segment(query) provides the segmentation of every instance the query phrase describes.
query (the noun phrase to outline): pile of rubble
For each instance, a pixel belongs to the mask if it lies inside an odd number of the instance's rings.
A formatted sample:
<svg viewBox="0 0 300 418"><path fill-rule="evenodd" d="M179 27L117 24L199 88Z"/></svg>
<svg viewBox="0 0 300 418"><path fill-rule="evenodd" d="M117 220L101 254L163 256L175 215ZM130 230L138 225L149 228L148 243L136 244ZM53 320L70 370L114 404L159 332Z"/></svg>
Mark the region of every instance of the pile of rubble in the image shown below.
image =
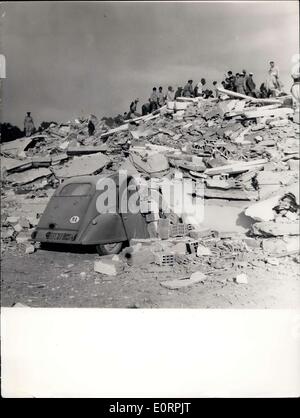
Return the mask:
<svg viewBox="0 0 300 418"><path fill-rule="evenodd" d="M203 231L197 219L179 214L172 208L171 215L162 217L159 211L153 213L147 206L149 202L145 201L143 213L147 215L152 226L150 240L133 240L120 256L96 261L94 270L116 272L115 265L122 264L144 267L145 263L162 267L171 267L173 272L177 272L186 285L202 280L220 269L224 275L224 266L237 269L236 281L245 282L242 267L256 260L289 255L299 261L299 149L299 124L293 121L294 110L289 96L273 99L256 99L222 90L221 99L179 98L149 115L128 120L125 124L111 130L102 122L97 122L94 136L88 136L87 120L60 125L52 124L45 131L28 138L23 138L3 144L1 148L2 208L2 249L16 244L25 245L27 254L34 251L30 236L47 201L61 181L71 177L126 170L132 174L140 174L147 182L154 179L159 185L165 177L172 182L189 178L204 192L204 199L236 200L250 202L244 214L254 221L248 236L224 236L216 231ZM172 288L183 285L175 279L175 283L163 283L167 287ZM187 269L191 269L191 275L186 276Z"/></svg>

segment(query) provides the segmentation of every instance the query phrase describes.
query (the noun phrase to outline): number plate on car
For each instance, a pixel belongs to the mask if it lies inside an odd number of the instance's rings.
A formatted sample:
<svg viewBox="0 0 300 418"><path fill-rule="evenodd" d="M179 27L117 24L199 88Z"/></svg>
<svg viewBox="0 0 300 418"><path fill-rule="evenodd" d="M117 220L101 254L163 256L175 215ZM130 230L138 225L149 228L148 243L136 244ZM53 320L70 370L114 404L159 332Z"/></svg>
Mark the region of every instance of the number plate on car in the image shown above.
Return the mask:
<svg viewBox="0 0 300 418"><path fill-rule="evenodd" d="M74 241L76 237L76 234L72 233L58 232L47 232L46 235L46 239L51 240L57 240L70 241Z"/></svg>

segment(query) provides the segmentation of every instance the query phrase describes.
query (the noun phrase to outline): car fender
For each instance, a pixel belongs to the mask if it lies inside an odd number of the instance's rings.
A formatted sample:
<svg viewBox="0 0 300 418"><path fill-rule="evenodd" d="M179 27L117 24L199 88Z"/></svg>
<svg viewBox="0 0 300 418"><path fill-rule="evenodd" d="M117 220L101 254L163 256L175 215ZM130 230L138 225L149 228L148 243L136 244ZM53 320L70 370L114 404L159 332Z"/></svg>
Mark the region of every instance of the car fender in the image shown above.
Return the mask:
<svg viewBox="0 0 300 418"><path fill-rule="evenodd" d="M109 213L105 214L100 214L91 221L78 239L83 245L92 245L113 243L126 241L127 237L123 222L120 215L116 213Z"/></svg>

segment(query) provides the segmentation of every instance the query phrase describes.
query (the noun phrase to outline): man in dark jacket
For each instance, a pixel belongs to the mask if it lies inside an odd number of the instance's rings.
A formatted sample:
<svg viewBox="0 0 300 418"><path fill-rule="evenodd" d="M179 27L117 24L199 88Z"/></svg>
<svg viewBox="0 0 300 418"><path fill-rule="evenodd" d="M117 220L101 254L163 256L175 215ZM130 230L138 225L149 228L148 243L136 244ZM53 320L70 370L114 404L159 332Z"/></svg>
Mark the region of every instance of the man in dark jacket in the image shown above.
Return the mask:
<svg viewBox="0 0 300 418"><path fill-rule="evenodd" d="M149 100L150 100L151 108L151 112L153 112L153 111L158 109L158 99L157 90L155 86L152 91L152 93Z"/></svg>
<svg viewBox="0 0 300 418"><path fill-rule="evenodd" d="M245 90L247 95L254 97L256 97L256 85L253 79L253 74L251 71L247 77L246 76L245 85Z"/></svg>
<svg viewBox="0 0 300 418"><path fill-rule="evenodd" d="M160 107L164 106L165 102L165 96L163 92L163 88L161 87L159 87L158 98L158 103L159 107Z"/></svg>
<svg viewBox="0 0 300 418"><path fill-rule="evenodd" d="M151 113L151 103L149 98L149 102L142 105L142 116L144 116L150 113Z"/></svg>
<svg viewBox="0 0 300 418"><path fill-rule="evenodd" d="M178 99L177 98L177 97L181 97L182 96L182 92L183 88L182 87L178 87L176 91L174 96L174 100Z"/></svg>
<svg viewBox="0 0 300 418"><path fill-rule="evenodd" d="M228 89L232 91L235 91L235 77L232 72L233 71L228 71L227 73L227 77L229 81L228 84Z"/></svg>
<svg viewBox="0 0 300 418"><path fill-rule="evenodd" d="M194 97L193 80L188 80L188 82L185 86L183 90L183 97Z"/></svg>

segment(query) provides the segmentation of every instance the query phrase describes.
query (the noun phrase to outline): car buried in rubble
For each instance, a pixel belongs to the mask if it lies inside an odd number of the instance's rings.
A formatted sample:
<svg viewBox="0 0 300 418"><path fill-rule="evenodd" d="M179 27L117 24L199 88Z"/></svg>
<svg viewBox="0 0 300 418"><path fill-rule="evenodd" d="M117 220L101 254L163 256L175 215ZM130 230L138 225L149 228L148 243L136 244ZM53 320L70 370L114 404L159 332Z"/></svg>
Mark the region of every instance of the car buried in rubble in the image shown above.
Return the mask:
<svg viewBox="0 0 300 418"><path fill-rule="evenodd" d="M123 247L127 245L132 238L148 238L149 235L145 218L140 211L133 213L127 210L121 209L121 200L125 196L128 202L133 193L137 193L138 188L137 184L132 176L120 177L118 173L102 175L74 177L61 183L49 201L32 236L33 240L41 243L81 245L86 246L95 246L99 255L118 254ZM107 185L108 181L111 186L109 191ZM106 206L102 205L106 200Z"/></svg>

